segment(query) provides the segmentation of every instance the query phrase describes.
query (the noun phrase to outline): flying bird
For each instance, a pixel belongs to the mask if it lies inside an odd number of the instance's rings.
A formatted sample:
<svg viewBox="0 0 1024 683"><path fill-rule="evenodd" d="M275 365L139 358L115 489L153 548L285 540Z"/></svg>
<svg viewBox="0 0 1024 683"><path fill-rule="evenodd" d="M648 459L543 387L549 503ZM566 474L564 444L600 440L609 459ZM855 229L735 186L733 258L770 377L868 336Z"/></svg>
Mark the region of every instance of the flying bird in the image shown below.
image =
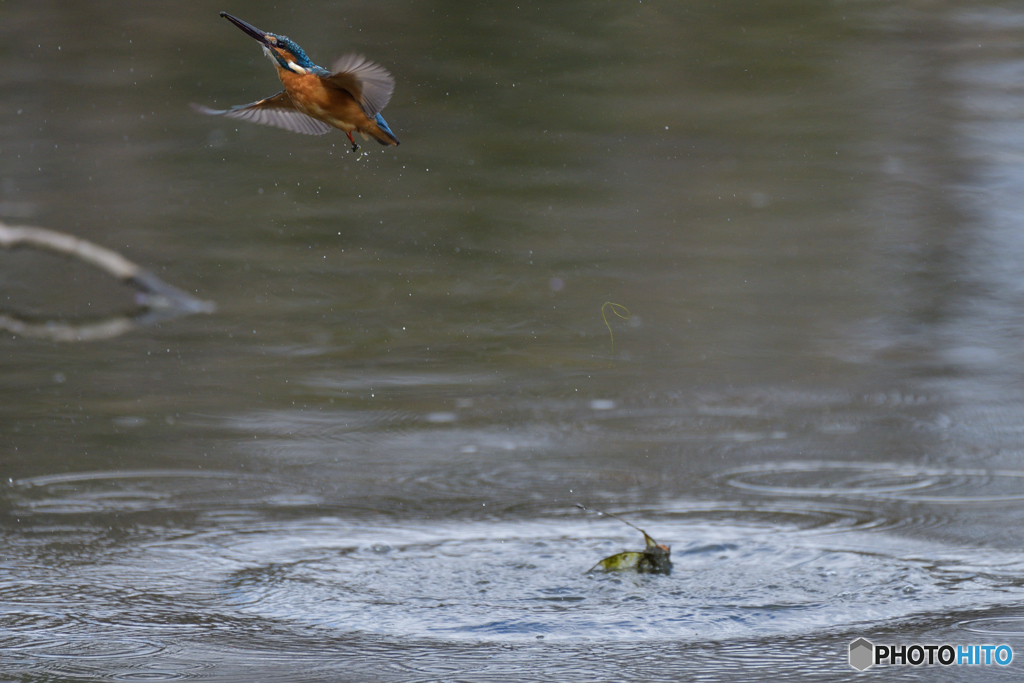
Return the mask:
<svg viewBox="0 0 1024 683"><path fill-rule="evenodd" d="M300 46L286 36L261 31L248 23L222 11L219 16L226 18L247 34L261 43L265 54L275 66L285 90L275 95L252 103L219 110L196 104L191 105L195 111L205 114L223 116L281 128L294 132L321 136L336 127L346 133L354 151L359 148L352 135L353 131L373 138L386 147L401 144L380 113L389 101L394 89L394 79L385 68L357 54L349 54L338 59L329 71L313 63Z"/></svg>

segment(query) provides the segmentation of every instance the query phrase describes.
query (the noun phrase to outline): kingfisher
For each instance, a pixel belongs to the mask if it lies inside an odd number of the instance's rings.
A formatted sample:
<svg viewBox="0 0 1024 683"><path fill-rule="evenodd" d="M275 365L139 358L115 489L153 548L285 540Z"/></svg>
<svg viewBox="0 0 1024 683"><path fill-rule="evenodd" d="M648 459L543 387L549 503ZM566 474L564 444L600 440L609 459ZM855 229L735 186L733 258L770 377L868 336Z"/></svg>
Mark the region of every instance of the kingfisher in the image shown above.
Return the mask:
<svg viewBox="0 0 1024 683"><path fill-rule="evenodd" d="M275 66L285 90L276 95L247 104L219 110L196 104L191 105L194 110L204 114L219 115L277 127L294 132L321 136L336 128L345 132L355 152L359 147L352 136L353 130L365 137L370 136L386 147L401 144L380 113L389 101L394 89L394 79L385 68L357 54L349 54L338 59L330 71L313 63L300 46L286 36L262 31L248 23L223 11L219 16L227 19L262 45L265 54Z"/></svg>

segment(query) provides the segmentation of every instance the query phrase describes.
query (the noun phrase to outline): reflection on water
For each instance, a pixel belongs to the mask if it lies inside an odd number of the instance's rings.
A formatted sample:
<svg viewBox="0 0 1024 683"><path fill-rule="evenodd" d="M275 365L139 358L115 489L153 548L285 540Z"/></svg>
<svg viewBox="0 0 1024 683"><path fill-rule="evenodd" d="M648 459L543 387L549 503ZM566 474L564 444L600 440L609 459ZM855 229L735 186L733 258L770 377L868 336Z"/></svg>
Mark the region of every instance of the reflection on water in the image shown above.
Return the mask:
<svg viewBox="0 0 1024 683"><path fill-rule="evenodd" d="M404 145L357 158L340 135L314 138L193 115L187 102L251 102L275 83L265 59L204 1L169 10L158 3L5 7L0 58L0 219L65 230L125 254L219 310L71 348L9 334L0 340L0 535L0 677L68 680L189 678L303 680L373 680L750 680L834 680L850 675L843 653L851 639L1016 643L1021 631L1019 507L1023 501L1020 278L1022 17L1011 8L962 3L904 6L803 3L594 3L528 5L317 3L293 9L256 2L243 16L294 38L320 63L352 49L387 64L398 80L388 118ZM0 259L0 310L40 318L106 315L124 302L71 264L12 253ZM673 576L585 576L598 558L635 545L634 532L572 514L578 502L624 513L673 548ZM1007 671L928 671L938 680L1014 675ZM607 301L627 307L630 319L601 318Z"/></svg>

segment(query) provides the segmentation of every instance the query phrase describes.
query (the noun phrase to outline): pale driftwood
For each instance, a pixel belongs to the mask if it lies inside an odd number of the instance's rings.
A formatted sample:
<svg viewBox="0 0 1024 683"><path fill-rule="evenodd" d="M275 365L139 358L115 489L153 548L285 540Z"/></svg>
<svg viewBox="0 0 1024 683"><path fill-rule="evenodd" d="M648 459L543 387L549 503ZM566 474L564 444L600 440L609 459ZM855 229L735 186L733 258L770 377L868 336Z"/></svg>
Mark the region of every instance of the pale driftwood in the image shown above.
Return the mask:
<svg viewBox="0 0 1024 683"><path fill-rule="evenodd" d="M115 252L87 241L68 234L46 229L26 226L10 226L0 223L0 246L6 249L22 246L28 246L64 254L77 258L104 270L119 279L126 281L136 276L142 269Z"/></svg>
<svg viewBox="0 0 1024 683"><path fill-rule="evenodd" d="M62 321L30 322L11 315L0 314L0 328L24 336L46 338L58 341L86 341L116 337L140 324L195 313L213 313L216 309L214 302L202 301L167 283L114 251L65 233L46 229L26 226L10 226L0 223L0 247L7 249L26 247L46 250L76 258L100 269L140 291L135 300L149 311L145 314L132 317L118 316L99 322L76 324Z"/></svg>

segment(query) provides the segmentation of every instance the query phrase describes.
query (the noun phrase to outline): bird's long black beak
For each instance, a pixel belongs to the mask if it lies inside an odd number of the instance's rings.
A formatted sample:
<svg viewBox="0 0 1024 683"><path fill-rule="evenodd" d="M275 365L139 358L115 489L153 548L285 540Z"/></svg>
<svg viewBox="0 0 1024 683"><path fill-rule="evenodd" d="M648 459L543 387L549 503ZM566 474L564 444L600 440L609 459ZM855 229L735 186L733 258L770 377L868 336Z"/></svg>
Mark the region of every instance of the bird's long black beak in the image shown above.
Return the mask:
<svg viewBox="0 0 1024 683"><path fill-rule="evenodd" d="M269 46L269 44L266 33L258 29L246 22L225 12L221 12L219 16L226 18L250 36L265 45Z"/></svg>

